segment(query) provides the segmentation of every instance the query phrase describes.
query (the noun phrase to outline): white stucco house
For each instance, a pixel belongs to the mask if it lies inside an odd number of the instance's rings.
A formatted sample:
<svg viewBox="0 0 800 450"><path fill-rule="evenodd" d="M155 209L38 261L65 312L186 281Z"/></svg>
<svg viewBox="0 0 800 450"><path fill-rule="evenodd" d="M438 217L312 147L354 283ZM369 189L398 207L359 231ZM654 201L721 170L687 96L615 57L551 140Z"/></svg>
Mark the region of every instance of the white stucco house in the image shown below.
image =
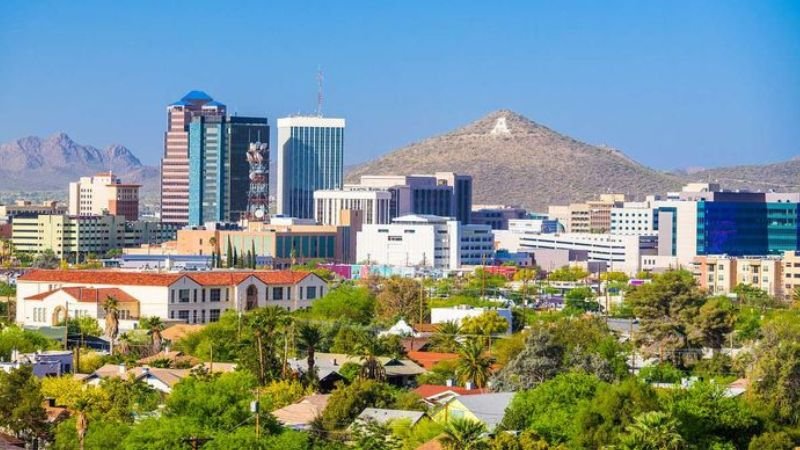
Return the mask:
<svg viewBox="0 0 800 450"><path fill-rule="evenodd" d="M293 310L311 306L312 302L326 294L328 289L327 282L312 272L282 271L225 271L166 273L127 272L114 270L32 270L17 279L17 323L29 326L49 326L62 322L67 315L71 318L86 316L94 318L104 324L104 304L109 297L117 299L121 330L131 329L140 318L157 316L163 319L196 324L215 322L225 310L246 311L257 307L278 306Z"/></svg>

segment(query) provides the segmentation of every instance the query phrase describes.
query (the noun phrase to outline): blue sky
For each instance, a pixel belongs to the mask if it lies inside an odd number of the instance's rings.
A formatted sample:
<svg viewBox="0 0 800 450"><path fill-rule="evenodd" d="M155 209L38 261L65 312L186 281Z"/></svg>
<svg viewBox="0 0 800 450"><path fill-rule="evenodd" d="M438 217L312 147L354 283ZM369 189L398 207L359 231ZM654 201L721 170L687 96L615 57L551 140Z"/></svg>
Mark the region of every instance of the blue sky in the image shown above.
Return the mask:
<svg viewBox="0 0 800 450"><path fill-rule="evenodd" d="M64 131L80 142L101 146L119 142L132 148L145 162L156 163L161 156L166 105L192 89L203 89L241 115L266 115L274 125L276 117L315 110L317 67L325 71L324 114L347 118L346 162L363 161L416 140L460 126L496 109L509 108L577 139L616 147L640 162L662 169L780 161L800 154L800 1L619 1L495 2L375 1L353 2L142 1L130 2L94 1L0 1L0 141Z"/></svg>

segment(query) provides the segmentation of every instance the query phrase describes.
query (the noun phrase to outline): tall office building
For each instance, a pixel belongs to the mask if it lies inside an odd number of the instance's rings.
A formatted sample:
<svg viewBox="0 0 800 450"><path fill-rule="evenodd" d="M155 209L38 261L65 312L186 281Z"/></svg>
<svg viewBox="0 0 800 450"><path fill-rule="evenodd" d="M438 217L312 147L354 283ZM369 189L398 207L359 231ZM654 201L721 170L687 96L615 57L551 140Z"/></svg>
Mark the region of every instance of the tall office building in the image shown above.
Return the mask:
<svg viewBox="0 0 800 450"><path fill-rule="evenodd" d="M239 220L247 209L247 199L250 181L247 154L250 144L258 142L269 143L269 126L266 118L229 116L220 113L194 115L189 126L189 207L188 224L194 226L209 222L231 222ZM267 164L269 156L266 152Z"/></svg>
<svg viewBox="0 0 800 450"><path fill-rule="evenodd" d="M281 215L310 219L314 217L314 192L318 190L341 189L343 185L343 154L345 119L314 117L290 117L278 119L277 178L277 213Z"/></svg>
<svg viewBox="0 0 800 450"><path fill-rule="evenodd" d="M214 101L207 93L200 91L191 91L178 101L167 107L167 129L164 142L165 149L161 164L161 217L162 221L182 225L189 223L189 126L193 116L217 116L225 114L225 105Z"/></svg>

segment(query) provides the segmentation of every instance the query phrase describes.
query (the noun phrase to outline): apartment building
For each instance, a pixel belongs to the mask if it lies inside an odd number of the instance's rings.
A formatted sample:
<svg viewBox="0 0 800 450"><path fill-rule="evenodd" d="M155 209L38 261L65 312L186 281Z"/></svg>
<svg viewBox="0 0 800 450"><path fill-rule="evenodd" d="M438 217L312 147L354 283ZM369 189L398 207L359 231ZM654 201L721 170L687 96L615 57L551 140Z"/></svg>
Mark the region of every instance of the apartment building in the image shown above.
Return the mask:
<svg viewBox="0 0 800 450"><path fill-rule="evenodd" d="M783 264L780 258L772 257L733 257L725 255L712 256L699 256L694 259L692 266L695 277L702 288L715 295L726 295L734 292L735 288L741 284L752 286L761 289L771 296L778 298L784 298L783 278Z"/></svg>

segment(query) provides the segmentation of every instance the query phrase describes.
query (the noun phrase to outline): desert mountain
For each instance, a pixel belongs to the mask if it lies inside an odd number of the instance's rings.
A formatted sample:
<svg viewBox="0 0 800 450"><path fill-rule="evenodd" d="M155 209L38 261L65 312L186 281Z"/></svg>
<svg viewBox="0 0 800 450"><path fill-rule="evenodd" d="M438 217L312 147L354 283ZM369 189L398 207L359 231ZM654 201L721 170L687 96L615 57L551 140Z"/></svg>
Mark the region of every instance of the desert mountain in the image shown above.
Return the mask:
<svg viewBox="0 0 800 450"><path fill-rule="evenodd" d="M157 168L145 165L126 147L119 145L111 145L102 150L92 146L75 143L66 133L58 133L46 138L26 137L0 145L0 190L33 190L37 191L50 190L66 191L68 183L82 176L89 176L99 172L110 170L119 175L125 182L142 183L146 188L152 185L160 176Z"/></svg>
<svg viewBox="0 0 800 450"><path fill-rule="evenodd" d="M550 204L561 204L592 199L599 193L626 193L636 199L652 193L666 193L680 188L683 180L677 176L652 170L632 160L617 150L590 145L561 134L509 110L500 110L457 130L421 141L387 154L376 160L353 167L347 175L348 182L357 182L361 175L432 173L438 171L451 171L473 175L474 181L474 203L514 204L543 211Z"/></svg>
<svg viewBox="0 0 800 450"><path fill-rule="evenodd" d="M725 189L740 189L765 191L771 189L781 192L795 192L800 191L800 156L788 161L763 165L747 165L709 169L693 172L687 178L698 181L719 182Z"/></svg>

